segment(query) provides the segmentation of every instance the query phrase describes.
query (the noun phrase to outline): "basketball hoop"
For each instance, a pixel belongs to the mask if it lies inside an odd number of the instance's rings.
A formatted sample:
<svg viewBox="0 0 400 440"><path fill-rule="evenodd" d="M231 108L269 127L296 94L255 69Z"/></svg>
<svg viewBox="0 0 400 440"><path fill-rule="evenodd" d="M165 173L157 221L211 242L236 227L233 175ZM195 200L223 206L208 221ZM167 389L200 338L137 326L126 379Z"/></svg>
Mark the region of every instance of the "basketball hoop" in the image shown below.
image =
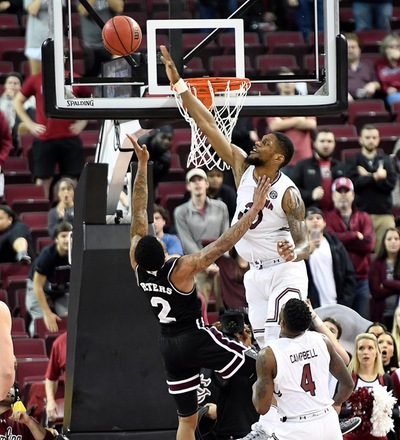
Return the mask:
<svg viewBox="0 0 400 440"><path fill-rule="evenodd" d="M244 100L251 85L250 80L246 78L226 77L209 77L205 78L194 78L184 79L191 93L201 100L206 107L214 116L217 126L222 132L226 139L230 142L233 130L237 122L239 113L243 106ZM184 105L181 97L179 93L175 91L175 97L181 114L190 125L191 129L191 144L190 151L187 162L187 167L193 165L198 168L206 166L208 170L217 167L221 170L229 169L229 167L216 153L208 142L207 138L201 131L194 120L190 116ZM215 97L223 97L223 104L217 108Z"/></svg>

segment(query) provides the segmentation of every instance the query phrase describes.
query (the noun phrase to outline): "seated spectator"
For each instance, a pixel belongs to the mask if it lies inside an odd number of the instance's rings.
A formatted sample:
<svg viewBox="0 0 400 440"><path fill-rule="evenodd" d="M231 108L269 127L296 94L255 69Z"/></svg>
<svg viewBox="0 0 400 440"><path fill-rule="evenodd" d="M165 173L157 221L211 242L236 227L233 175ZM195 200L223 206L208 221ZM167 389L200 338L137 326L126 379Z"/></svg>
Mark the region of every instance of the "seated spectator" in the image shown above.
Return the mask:
<svg viewBox="0 0 400 440"><path fill-rule="evenodd" d="M14 148L19 148L19 134L27 132L27 129L24 123L22 123L18 116L17 116L13 101L15 96L20 90L22 86L22 77L20 73L16 72L11 72L6 76L4 84L4 91L0 98L0 108L4 113L8 122L10 130L12 134ZM31 97L24 103L24 107L32 120L35 120L35 98Z"/></svg>
<svg viewBox="0 0 400 440"><path fill-rule="evenodd" d="M27 225L20 220L15 212L9 207L5 205L0 205L0 263L9 262L15 262L15 261L29 264L36 257L35 253L31 233Z"/></svg>
<svg viewBox="0 0 400 440"><path fill-rule="evenodd" d="M0 401L0 416L1 420L0 427L0 438L3 439L39 440L52 440L59 433L53 429L44 427L33 418L28 415L27 412L21 411L14 411L12 406L15 400L14 396L15 396L14 392L10 392L6 398Z"/></svg>
<svg viewBox="0 0 400 440"><path fill-rule="evenodd" d="M363 60L361 56L361 50L358 36L353 33L345 34L347 40L348 56L348 98L350 102L356 99L375 98L376 92L380 90L381 86L377 77L374 65L368 60Z"/></svg>
<svg viewBox="0 0 400 440"><path fill-rule="evenodd" d="M74 199L75 183L71 178L65 177L60 179L57 183L55 187L55 192L58 199L56 206L50 209L48 215L48 228L49 234L52 238L57 224L62 221L66 221L72 224L74 216Z"/></svg>
<svg viewBox="0 0 400 440"><path fill-rule="evenodd" d="M381 354L383 366L385 373L390 374L395 371L399 367L399 363L397 353L397 349L395 341L391 333L389 332L385 332L378 337L378 344Z"/></svg>
<svg viewBox="0 0 400 440"><path fill-rule="evenodd" d="M27 310L32 317L32 321L30 325L30 333L32 337L34 333L34 320L43 318L47 331L54 332L58 331L57 321L68 315L69 288L70 274L70 265L68 256L69 248L69 236L73 226L67 222L62 222L57 225L54 234L54 243L45 247L31 266L27 281L26 304Z"/></svg>
<svg viewBox="0 0 400 440"><path fill-rule="evenodd" d="M356 283L354 267L345 248L338 238L325 231L326 224L323 213L319 208L312 207L307 209L306 216L306 225L309 233L310 241L310 254L308 260L305 260L306 264L309 282L308 296L314 308L331 304L341 304L351 308L354 300L356 289Z"/></svg>
<svg viewBox="0 0 400 440"><path fill-rule="evenodd" d="M306 208L312 206L316 206L324 211L332 208L332 183L334 179L344 176L345 164L333 157L336 144L334 133L328 128L320 128L317 132L313 147L313 155L311 158L300 160L294 168L292 174L292 179L300 191Z"/></svg>
<svg viewBox="0 0 400 440"><path fill-rule="evenodd" d="M46 401L46 410L47 418L50 422L55 420L59 412L56 400L56 395L59 383L59 379L65 380L66 361L67 343L67 333L65 332L58 336L53 343L50 355L49 363L47 369L45 377Z"/></svg>
<svg viewBox="0 0 400 440"><path fill-rule="evenodd" d="M400 232L395 228L389 228L384 235L376 257L370 266L369 275L369 285L372 297L371 302L371 317L373 320L385 323L386 327L390 330L393 322L395 309L398 304L398 300L400 292Z"/></svg>
<svg viewBox="0 0 400 440"><path fill-rule="evenodd" d="M183 255L183 251L181 243L178 236L172 234L164 233L164 228L166 224L169 219L168 212L162 207L160 205L154 204L154 213L153 211L154 226L157 238L158 238L164 243L166 250L167 254L171 256L179 256Z"/></svg>
<svg viewBox="0 0 400 440"><path fill-rule="evenodd" d="M400 36L395 33L391 33L384 38L380 47L380 51L383 56L382 60L378 61L376 64L376 69L378 80L379 80L383 91L386 95L386 103L390 106L391 104L400 100Z"/></svg>
<svg viewBox="0 0 400 440"><path fill-rule="evenodd" d="M317 126L317 122L316 117L306 116L298 116L294 117L267 117L267 122L270 132L282 132L291 139L295 147L293 156L289 164L282 170L290 177L292 177L293 168L299 161L312 157L312 136ZM277 84L279 95L284 96L291 96L296 94L296 86L294 82L283 82ZM294 75L293 71L283 66L280 70L280 76L287 76Z"/></svg>

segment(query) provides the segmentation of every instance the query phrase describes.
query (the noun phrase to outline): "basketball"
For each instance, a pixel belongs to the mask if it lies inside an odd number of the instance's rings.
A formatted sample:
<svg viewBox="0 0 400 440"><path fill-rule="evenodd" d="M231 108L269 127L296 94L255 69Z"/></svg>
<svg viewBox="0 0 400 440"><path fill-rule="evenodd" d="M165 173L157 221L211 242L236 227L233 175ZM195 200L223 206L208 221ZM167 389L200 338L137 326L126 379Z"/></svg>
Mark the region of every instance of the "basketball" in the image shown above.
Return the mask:
<svg viewBox="0 0 400 440"><path fill-rule="evenodd" d="M102 37L105 48L114 55L122 56L126 56L138 50L142 40L142 32L138 23L130 17L121 15L122 16L115 16L106 22L102 30Z"/></svg>

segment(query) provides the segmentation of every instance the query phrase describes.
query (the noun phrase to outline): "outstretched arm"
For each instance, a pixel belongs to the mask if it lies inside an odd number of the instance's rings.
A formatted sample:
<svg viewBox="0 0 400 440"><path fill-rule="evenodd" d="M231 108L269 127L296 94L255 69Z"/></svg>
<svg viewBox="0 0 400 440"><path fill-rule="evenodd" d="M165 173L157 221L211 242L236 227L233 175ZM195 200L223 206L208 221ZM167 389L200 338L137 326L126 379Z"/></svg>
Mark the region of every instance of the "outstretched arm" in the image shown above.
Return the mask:
<svg viewBox="0 0 400 440"><path fill-rule="evenodd" d="M133 188L132 193L132 217L130 233L131 239L130 255L132 268L136 268L136 262L134 258L134 253L138 242L143 236L147 235L148 231L147 205L148 199L147 172L147 163L149 159L149 154L146 145L140 146L135 138L127 133L127 135L134 147L136 155L138 159L138 166Z"/></svg>
<svg viewBox="0 0 400 440"><path fill-rule="evenodd" d="M243 162L246 155L244 151L234 145L230 144L218 127L212 115L203 104L200 100L195 97L189 90L180 93L182 100L189 113L215 150L221 159L232 167L235 173L239 172L243 167ZM172 85L175 85L181 78L171 57L165 46L159 46L162 53L161 59L165 66L167 75ZM234 179L237 180L236 174Z"/></svg>
<svg viewBox="0 0 400 440"><path fill-rule="evenodd" d="M230 228L215 241L205 247L198 252L183 256L177 262L175 268L170 277L175 286L183 291L189 291L193 286L193 277L198 273L205 269L217 259L231 248L240 240L250 227L259 213L265 205L267 196L270 186L270 180L263 176L259 180L254 192L253 203L249 210L235 225Z"/></svg>

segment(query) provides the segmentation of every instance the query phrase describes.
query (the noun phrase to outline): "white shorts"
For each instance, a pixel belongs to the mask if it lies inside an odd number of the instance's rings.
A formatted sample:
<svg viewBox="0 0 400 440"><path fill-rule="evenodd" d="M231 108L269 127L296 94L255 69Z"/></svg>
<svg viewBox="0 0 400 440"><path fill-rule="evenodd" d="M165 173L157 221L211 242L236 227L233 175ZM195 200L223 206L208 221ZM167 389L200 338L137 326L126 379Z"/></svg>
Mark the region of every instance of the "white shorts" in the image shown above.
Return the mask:
<svg viewBox="0 0 400 440"><path fill-rule="evenodd" d="M328 440L343 440L343 437L340 428L338 415L334 409L332 408L329 412L320 417L317 417L304 420L288 420L285 422L280 422L276 427L272 436L273 439L278 440L321 440L319 439Z"/></svg>
<svg viewBox="0 0 400 440"><path fill-rule="evenodd" d="M249 319L253 329L254 334L261 348L265 347L264 338L264 333L268 327L279 327L279 313L282 305L292 298L297 298L306 300L308 289L308 279L304 261L292 263L292 262L278 264L259 270L252 268L244 274L244 282L246 297L249 307Z"/></svg>

